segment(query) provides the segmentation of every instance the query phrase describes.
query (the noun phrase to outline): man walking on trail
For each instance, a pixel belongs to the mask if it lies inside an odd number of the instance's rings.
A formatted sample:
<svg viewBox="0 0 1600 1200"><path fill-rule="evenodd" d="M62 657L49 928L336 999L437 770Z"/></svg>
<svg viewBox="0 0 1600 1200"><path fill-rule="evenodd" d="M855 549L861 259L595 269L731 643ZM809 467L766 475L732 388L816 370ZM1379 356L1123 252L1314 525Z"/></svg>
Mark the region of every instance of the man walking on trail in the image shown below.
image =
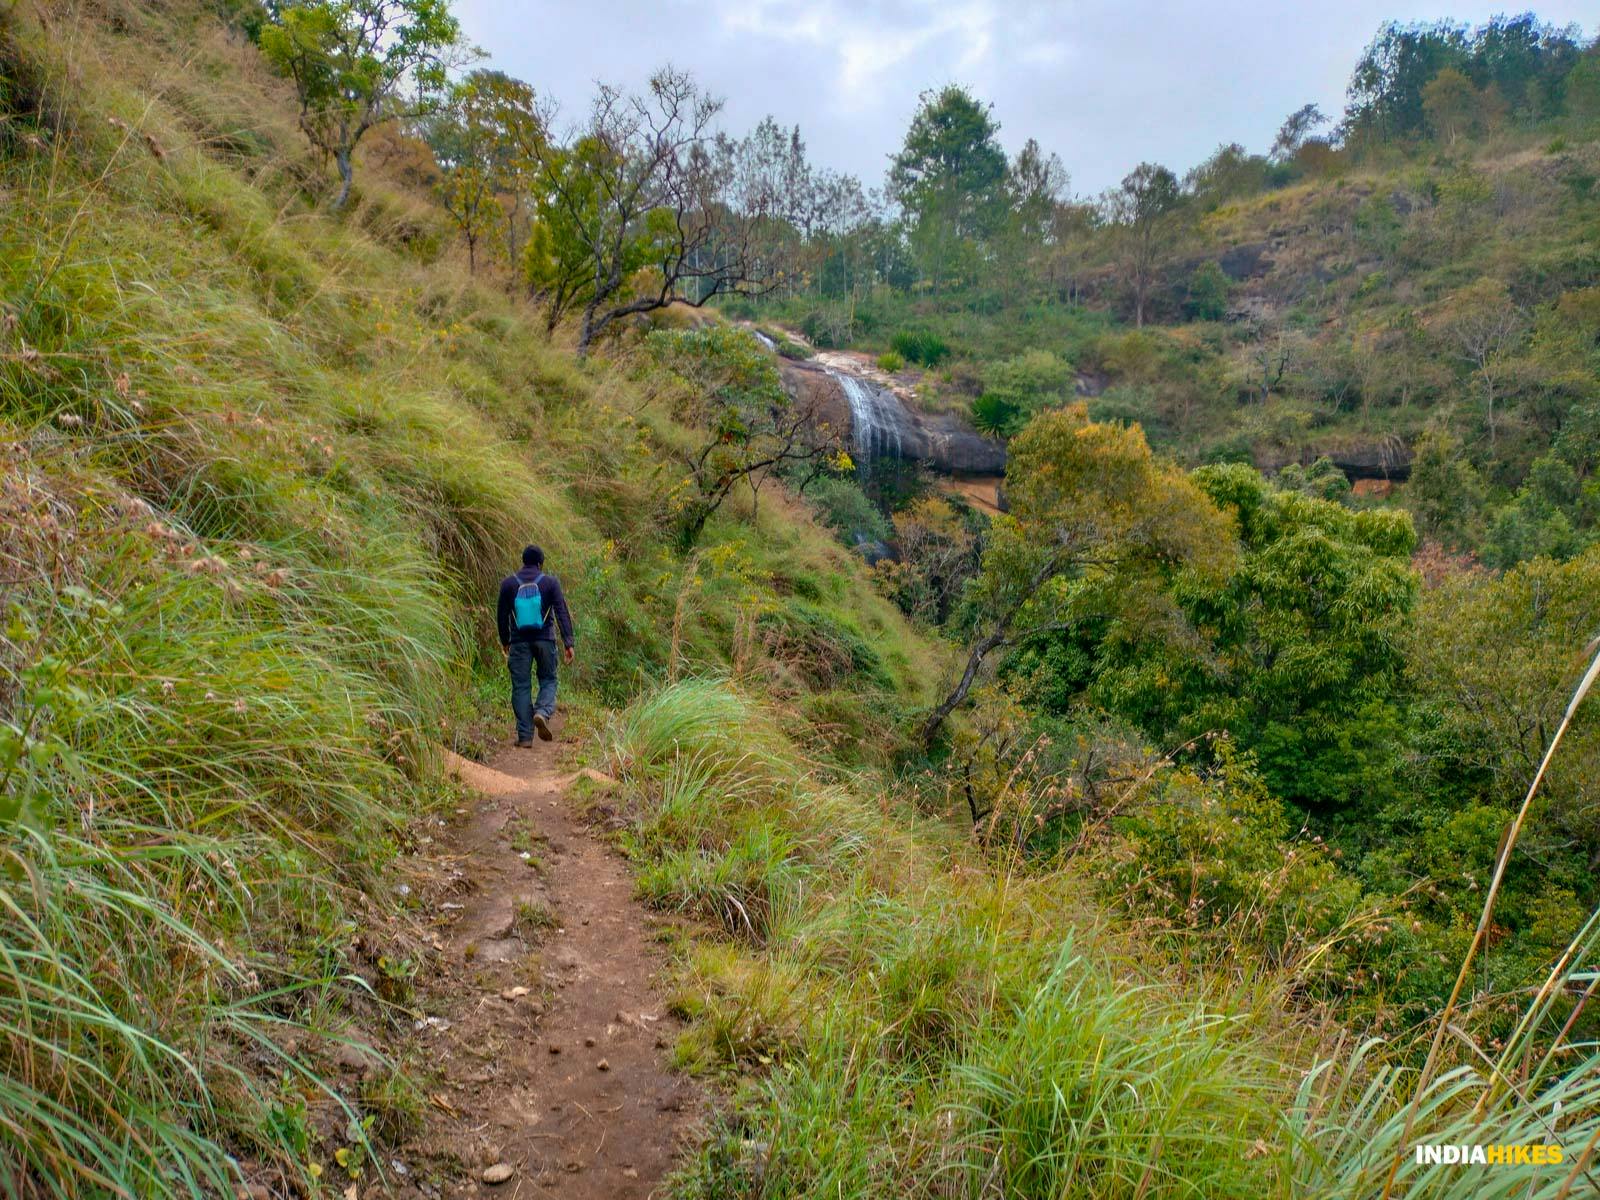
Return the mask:
<svg viewBox="0 0 1600 1200"><path fill-rule="evenodd" d="M553 740L550 722L555 712L557 688L557 659L556 628L558 624L567 664L574 659L574 633L568 607L559 580L543 571L544 552L535 544L524 548L521 569L501 582L498 598L497 627L510 674L518 747L531 747L535 730L543 741ZM532 694L535 674L538 681L537 698Z"/></svg>

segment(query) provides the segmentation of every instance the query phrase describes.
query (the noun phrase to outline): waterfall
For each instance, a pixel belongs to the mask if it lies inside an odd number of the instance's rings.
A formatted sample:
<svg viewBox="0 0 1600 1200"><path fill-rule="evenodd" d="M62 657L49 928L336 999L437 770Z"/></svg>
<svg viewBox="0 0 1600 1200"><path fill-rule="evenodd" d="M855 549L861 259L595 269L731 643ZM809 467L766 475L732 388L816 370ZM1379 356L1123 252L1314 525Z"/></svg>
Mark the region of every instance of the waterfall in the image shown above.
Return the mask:
<svg viewBox="0 0 1600 1200"><path fill-rule="evenodd" d="M776 344L773 339L759 330L752 330L755 337L768 351L776 351Z"/></svg>
<svg viewBox="0 0 1600 1200"><path fill-rule="evenodd" d="M838 381L849 405L851 413L853 442L863 470L867 468L873 458L885 455L903 457L906 414L899 399L891 393L854 375L829 367L827 372Z"/></svg>

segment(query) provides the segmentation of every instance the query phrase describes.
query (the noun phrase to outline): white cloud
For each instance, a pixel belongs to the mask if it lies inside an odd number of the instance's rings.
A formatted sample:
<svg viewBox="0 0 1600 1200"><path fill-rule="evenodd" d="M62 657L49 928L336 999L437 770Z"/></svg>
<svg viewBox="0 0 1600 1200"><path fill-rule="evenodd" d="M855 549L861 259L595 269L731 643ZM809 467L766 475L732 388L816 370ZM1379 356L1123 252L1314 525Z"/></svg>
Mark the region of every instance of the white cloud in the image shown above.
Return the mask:
<svg viewBox="0 0 1600 1200"><path fill-rule="evenodd" d="M1311 100L1336 113L1353 63L1382 20L1435 19L1443 0L1345 0L1336 5L1283 0L785 0L456 0L469 37L492 51L492 62L561 101L567 112L581 112L597 78L637 87L664 60L693 71L711 90L726 97L725 124L742 131L770 112L781 124L800 126L815 159L877 185L923 90L954 80L993 103L1006 146L1014 152L1030 136L1062 156L1079 190L1098 192L1143 159L1186 170L1226 140L1262 150L1286 113ZM1593 19L1592 0L1540 0L1539 15L1553 22ZM1460 19L1478 21L1507 6L1497 0L1451 0Z"/></svg>

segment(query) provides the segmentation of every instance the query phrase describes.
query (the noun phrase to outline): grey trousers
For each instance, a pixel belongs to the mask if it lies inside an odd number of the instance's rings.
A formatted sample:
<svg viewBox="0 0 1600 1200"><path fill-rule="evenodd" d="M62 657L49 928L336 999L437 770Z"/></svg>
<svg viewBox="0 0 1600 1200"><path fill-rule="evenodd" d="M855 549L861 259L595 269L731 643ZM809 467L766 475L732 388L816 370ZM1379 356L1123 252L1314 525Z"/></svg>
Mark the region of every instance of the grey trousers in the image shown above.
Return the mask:
<svg viewBox="0 0 1600 1200"><path fill-rule="evenodd" d="M509 648L507 663L511 684L513 710L519 739L529 739L534 733L533 719L535 712L548 718L554 715L556 706L558 649L554 640L541 640L532 642L513 642ZM533 691L534 678L538 680L537 697Z"/></svg>

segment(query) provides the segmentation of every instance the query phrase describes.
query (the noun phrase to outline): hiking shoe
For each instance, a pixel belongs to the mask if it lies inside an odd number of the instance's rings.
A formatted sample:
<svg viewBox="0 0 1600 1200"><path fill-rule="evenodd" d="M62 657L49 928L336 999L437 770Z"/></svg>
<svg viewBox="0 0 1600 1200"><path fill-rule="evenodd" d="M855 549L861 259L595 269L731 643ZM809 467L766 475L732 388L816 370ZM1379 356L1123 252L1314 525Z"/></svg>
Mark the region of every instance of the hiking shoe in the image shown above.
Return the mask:
<svg viewBox="0 0 1600 1200"><path fill-rule="evenodd" d="M518 738L515 744L516 748L532 748L534 740L530 737Z"/></svg>
<svg viewBox="0 0 1600 1200"><path fill-rule="evenodd" d="M541 714L535 714L533 720L540 740L549 741L553 740L553 734L550 728L547 718Z"/></svg>

